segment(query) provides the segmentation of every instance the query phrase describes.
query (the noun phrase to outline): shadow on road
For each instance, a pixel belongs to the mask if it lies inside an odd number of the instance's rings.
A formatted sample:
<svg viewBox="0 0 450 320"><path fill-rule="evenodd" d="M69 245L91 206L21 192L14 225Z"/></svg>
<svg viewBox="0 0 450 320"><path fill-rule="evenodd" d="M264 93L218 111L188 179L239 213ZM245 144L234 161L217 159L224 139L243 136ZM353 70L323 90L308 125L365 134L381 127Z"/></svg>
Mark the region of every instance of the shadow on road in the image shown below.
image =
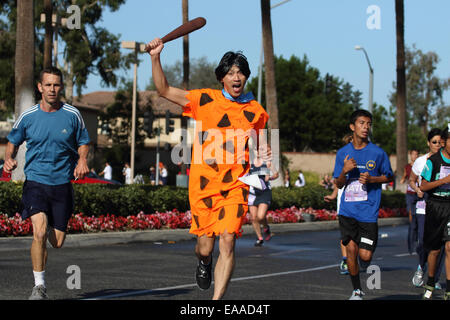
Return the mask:
<svg viewBox="0 0 450 320"><path fill-rule="evenodd" d="M397 295L390 295L377 298L372 299L374 300L421 300L421 298L420 294L408 295L404 294L401 294Z"/></svg>
<svg viewBox="0 0 450 320"><path fill-rule="evenodd" d="M123 289L107 289L93 292L89 292L79 295L79 299L98 299L102 300L111 299L115 299L131 297L146 296L156 296L164 298L169 298L178 295L182 294L186 294L192 291L192 289L175 289L161 290Z"/></svg>

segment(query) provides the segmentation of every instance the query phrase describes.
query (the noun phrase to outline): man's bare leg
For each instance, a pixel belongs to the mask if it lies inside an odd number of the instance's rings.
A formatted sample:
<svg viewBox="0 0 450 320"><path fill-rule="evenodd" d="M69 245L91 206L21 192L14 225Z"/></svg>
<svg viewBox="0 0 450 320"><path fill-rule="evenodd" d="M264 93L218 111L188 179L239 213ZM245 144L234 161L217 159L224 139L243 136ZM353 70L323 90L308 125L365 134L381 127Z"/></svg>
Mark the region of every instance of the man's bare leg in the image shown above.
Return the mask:
<svg viewBox="0 0 450 320"><path fill-rule="evenodd" d="M249 206L249 211L251 216L252 224L254 230L257 237L257 239L263 239L261 231L260 222L260 220L258 216L258 207L256 206Z"/></svg>
<svg viewBox="0 0 450 320"><path fill-rule="evenodd" d="M52 247L57 249L62 247L64 243L66 237L66 233L62 231L55 229L49 226L48 229L49 229L48 236L48 240L52 246Z"/></svg>
<svg viewBox="0 0 450 320"><path fill-rule="evenodd" d="M215 267L214 274L214 291L213 300L218 300L222 298L225 293L233 272L235 263L234 249L235 247L235 234L230 234L225 231L220 237L219 244L219 248L220 252L218 260Z"/></svg>
<svg viewBox="0 0 450 320"><path fill-rule="evenodd" d="M31 216L31 220L33 227L33 239L31 247L31 256L33 271L40 272L44 271L45 269L47 257L47 250L46 246L47 236L47 217L45 213L41 212Z"/></svg>
<svg viewBox="0 0 450 320"><path fill-rule="evenodd" d="M211 261L211 255L214 249L215 241L215 236L211 237L205 236L207 235L203 235L197 238L197 243L195 248L195 252L197 256L198 259L202 261L205 265L209 264Z"/></svg>

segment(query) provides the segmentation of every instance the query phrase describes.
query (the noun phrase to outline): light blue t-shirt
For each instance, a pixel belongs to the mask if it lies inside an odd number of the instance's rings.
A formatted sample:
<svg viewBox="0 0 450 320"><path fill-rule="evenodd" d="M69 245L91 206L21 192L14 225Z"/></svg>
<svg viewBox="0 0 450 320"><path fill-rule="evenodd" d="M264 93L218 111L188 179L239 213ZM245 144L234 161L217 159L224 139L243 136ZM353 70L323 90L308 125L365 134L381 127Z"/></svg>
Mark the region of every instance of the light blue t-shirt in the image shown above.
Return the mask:
<svg viewBox="0 0 450 320"><path fill-rule="evenodd" d="M389 159L385 151L369 141L367 146L362 149L355 149L351 142L338 150L333 174L334 178L338 178L344 165L344 158L348 155L348 159L354 158L358 166L347 174L347 182L343 190L340 202L339 214L345 216L353 218L361 222L377 222L379 209L381 200L381 183L374 183L363 185L358 182L361 173L368 172L372 176L382 176L391 177L393 174Z"/></svg>
<svg viewBox="0 0 450 320"><path fill-rule="evenodd" d="M25 140L27 144L26 159L24 170L26 179L48 185L58 185L68 183L73 177L73 173L79 157L78 152L78 147L89 143L90 139L80 112L74 107L64 103L59 110L54 112L46 112L42 110L39 104L30 108L22 113L15 123L12 130L7 138L10 142L16 146L21 145Z"/></svg>

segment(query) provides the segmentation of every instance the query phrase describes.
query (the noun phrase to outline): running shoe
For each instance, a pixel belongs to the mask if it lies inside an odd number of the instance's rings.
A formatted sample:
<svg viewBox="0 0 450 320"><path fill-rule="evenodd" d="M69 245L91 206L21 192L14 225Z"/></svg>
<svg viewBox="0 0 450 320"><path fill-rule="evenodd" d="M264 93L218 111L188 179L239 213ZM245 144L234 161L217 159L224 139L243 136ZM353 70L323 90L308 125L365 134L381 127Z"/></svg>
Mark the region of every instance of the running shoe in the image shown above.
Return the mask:
<svg viewBox="0 0 450 320"><path fill-rule="evenodd" d="M264 241L264 240L261 239L257 239L254 245L254 246L259 247L261 247L263 245Z"/></svg>
<svg viewBox="0 0 450 320"><path fill-rule="evenodd" d="M265 235L264 239L265 241L269 241L270 240L272 236L270 228L270 226L267 226L267 228L264 228L263 233L264 231L264 237Z"/></svg>
<svg viewBox="0 0 450 320"><path fill-rule="evenodd" d="M425 290L422 296L422 299L425 300L430 300L432 299L432 295L434 290L434 287L433 287L426 285L424 287Z"/></svg>
<svg viewBox="0 0 450 320"><path fill-rule="evenodd" d="M441 284L438 282L436 282L435 285L435 290L441 290L442 288Z"/></svg>
<svg viewBox="0 0 450 320"><path fill-rule="evenodd" d="M197 265L195 277L196 277L196 282L199 288L203 290L207 290L210 287L212 279L211 275L212 263L213 260L211 255L211 260L209 264L205 265L199 260Z"/></svg>
<svg viewBox="0 0 450 320"><path fill-rule="evenodd" d="M444 300L449 301L450 299L450 292L445 292L444 295Z"/></svg>
<svg viewBox="0 0 450 320"><path fill-rule="evenodd" d="M351 300L363 300L363 298L362 298L365 294L362 290L358 289L357 289L352 292L352 296L348 299Z"/></svg>
<svg viewBox="0 0 450 320"><path fill-rule="evenodd" d="M412 279L412 281L413 285L417 287L421 287L423 285L424 281L423 279L424 273L420 265L419 265Z"/></svg>
<svg viewBox="0 0 450 320"><path fill-rule="evenodd" d="M346 260L342 260L339 267L340 274L345 275L349 274L348 267Z"/></svg>
<svg viewBox="0 0 450 320"><path fill-rule="evenodd" d="M34 287L33 286L32 292L29 298L29 300L45 300L49 299L48 295L47 295L45 286L41 285L39 285Z"/></svg>

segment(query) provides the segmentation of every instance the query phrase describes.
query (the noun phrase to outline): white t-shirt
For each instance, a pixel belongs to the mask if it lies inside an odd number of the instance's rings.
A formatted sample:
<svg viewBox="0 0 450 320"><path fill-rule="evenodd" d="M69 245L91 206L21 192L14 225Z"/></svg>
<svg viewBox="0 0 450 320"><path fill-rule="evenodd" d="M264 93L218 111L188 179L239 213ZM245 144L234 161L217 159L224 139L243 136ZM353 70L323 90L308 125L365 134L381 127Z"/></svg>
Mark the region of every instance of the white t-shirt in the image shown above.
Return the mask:
<svg viewBox="0 0 450 320"><path fill-rule="evenodd" d="M125 171L125 183L127 184L131 184L131 168L126 168Z"/></svg>
<svg viewBox="0 0 450 320"><path fill-rule="evenodd" d="M421 185L421 181L422 179L421 174L428 158L430 155L430 153L428 153L416 159L412 167L412 172L414 172L414 174L418 176L419 187Z"/></svg>
<svg viewBox="0 0 450 320"><path fill-rule="evenodd" d="M298 179L295 182L295 186L297 187L301 187L305 186L305 179L303 173L299 173Z"/></svg>
<svg viewBox="0 0 450 320"><path fill-rule="evenodd" d="M104 178L110 180L112 179L112 167L109 165L108 165L104 168L103 173L104 171Z"/></svg>

